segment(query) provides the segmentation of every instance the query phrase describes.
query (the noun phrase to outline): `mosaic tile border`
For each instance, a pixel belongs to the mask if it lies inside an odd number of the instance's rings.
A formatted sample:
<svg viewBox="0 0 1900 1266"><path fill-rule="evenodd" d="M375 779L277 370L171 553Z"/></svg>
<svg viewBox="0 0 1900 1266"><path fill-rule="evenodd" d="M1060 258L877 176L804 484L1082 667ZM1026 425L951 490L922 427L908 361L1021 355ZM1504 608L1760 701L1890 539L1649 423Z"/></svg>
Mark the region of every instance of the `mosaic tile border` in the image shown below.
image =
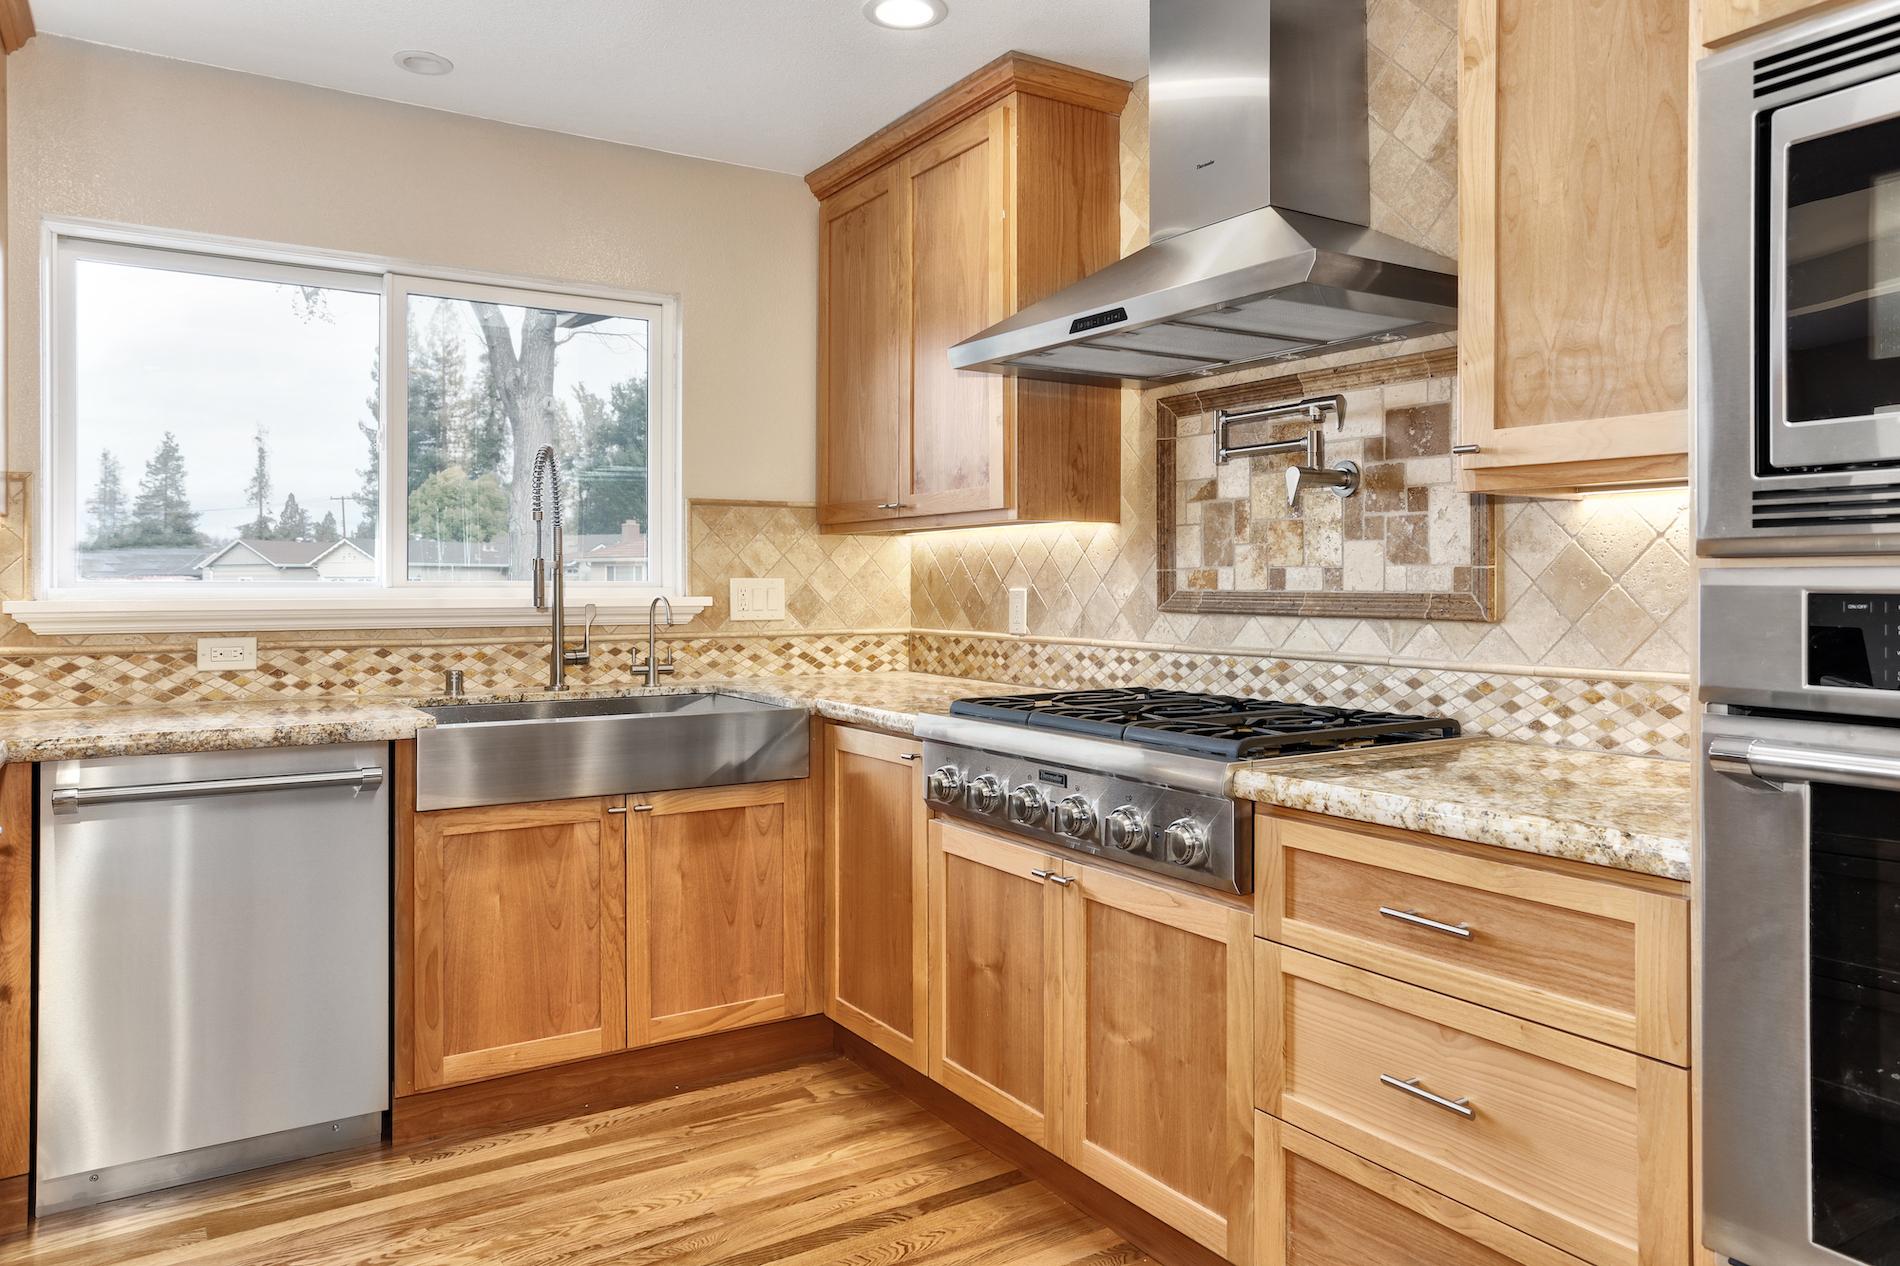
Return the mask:
<svg viewBox="0 0 1900 1266"><path fill-rule="evenodd" d="M73 650L60 653L0 654L0 708L17 709L152 705L334 698L338 696L415 698L440 694L445 670L463 669L469 693L483 694L535 688L545 678L546 647L530 643L442 644L369 647L260 645L257 670L237 673L201 673L193 650ZM908 634L899 632L758 638L707 636L666 639L678 666L673 681L841 671L864 672L901 671L908 667ZM577 689L631 683L633 658L644 655L644 638L597 638L593 663L568 670L568 679Z"/></svg>
<svg viewBox="0 0 1900 1266"><path fill-rule="evenodd" d="M1691 706L1688 684L1675 680L1489 672L1473 669L1288 658L1265 652L1154 649L1042 639L985 637L941 632L913 633L909 656L912 671L1056 688L1144 685L1206 691L1261 694L1400 712L1449 716L1473 734L1584 749L1687 760Z"/></svg>

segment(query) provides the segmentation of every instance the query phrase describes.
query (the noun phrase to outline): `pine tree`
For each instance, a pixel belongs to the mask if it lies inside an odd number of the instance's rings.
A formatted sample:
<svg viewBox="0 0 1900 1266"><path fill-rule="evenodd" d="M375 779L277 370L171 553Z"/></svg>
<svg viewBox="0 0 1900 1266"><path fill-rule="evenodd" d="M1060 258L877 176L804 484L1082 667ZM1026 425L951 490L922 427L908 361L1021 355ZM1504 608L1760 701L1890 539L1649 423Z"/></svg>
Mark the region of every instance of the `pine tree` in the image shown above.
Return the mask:
<svg viewBox="0 0 1900 1266"><path fill-rule="evenodd" d="M275 534L269 513L271 490L266 432L260 426L255 435L256 449L254 471L246 490L246 499L255 506L257 513L254 521L240 529L240 537L256 540L272 539Z"/></svg>
<svg viewBox="0 0 1900 1266"><path fill-rule="evenodd" d="M166 432L153 456L147 463L132 510L126 542L128 546L153 547L185 547L201 545L206 542L198 530L198 515L191 507L182 450L173 433Z"/></svg>
<svg viewBox="0 0 1900 1266"><path fill-rule="evenodd" d="M276 532L279 539L296 541L310 538L313 530L308 514L303 510L294 494L288 494L279 515L276 526Z"/></svg>
<svg viewBox="0 0 1900 1266"><path fill-rule="evenodd" d="M340 535L336 515L334 511L326 513L314 530L314 540L319 543L327 544L338 542Z"/></svg>
<svg viewBox="0 0 1900 1266"><path fill-rule="evenodd" d="M362 511L352 538L360 543L375 540L380 502L380 468L381 464L380 429L374 422L359 422L358 427L368 447L368 465L358 471L361 481L360 490L351 496Z"/></svg>
<svg viewBox="0 0 1900 1266"><path fill-rule="evenodd" d="M87 510L92 519L93 535L86 545L92 549L112 549L121 543L126 531L127 501L120 464L110 450L101 453L98 479L93 496L87 503Z"/></svg>

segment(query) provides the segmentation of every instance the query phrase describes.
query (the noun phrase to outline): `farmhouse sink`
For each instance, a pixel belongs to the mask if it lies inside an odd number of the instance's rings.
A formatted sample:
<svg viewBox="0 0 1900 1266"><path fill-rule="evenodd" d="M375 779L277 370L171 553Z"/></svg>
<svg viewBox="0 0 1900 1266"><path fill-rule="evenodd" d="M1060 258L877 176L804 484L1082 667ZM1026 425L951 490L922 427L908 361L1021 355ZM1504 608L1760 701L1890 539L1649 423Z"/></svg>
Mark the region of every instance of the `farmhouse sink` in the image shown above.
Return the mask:
<svg viewBox="0 0 1900 1266"><path fill-rule="evenodd" d="M458 704L425 709L438 723L416 735L417 808L422 811L482 805L508 804L804 778L809 770L809 720L806 710L713 693L684 693L604 698Z"/></svg>

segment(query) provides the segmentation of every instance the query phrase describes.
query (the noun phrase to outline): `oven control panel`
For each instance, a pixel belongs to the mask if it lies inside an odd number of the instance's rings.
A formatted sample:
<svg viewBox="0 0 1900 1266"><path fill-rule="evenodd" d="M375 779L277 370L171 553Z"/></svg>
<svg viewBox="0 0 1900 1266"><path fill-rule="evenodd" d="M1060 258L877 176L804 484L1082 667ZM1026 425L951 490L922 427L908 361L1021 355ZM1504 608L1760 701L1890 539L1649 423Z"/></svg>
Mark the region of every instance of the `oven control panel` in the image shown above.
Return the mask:
<svg viewBox="0 0 1900 1266"><path fill-rule="evenodd" d="M1252 891L1250 819L1230 798L1042 763L956 744L925 742L925 792L932 810L978 821L1031 842L1111 859L1134 867L1242 894Z"/></svg>
<svg viewBox="0 0 1900 1266"><path fill-rule="evenodd" d="M1806 684L1817 687L1900 690L1900 595L1885 594L1814 592L1807 594Z"/></svg>

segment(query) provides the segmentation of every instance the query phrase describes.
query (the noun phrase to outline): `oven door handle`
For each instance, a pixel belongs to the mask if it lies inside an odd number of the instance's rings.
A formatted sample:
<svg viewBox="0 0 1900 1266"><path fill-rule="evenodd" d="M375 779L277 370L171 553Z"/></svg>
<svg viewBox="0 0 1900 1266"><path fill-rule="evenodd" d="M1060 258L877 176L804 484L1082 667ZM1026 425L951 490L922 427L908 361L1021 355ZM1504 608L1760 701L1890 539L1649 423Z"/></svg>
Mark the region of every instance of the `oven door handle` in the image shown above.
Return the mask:
<svg viewBox="0 0 1900 1266"><path fill-rule="evenodd" d="M1708 742L1708 760L1712 769L1731 776L1750 777L1769 783L1799 782L1849 786L1900 792L1900 758L1841 749L1788 744L1764 739L1717 737Z"/></svg>

